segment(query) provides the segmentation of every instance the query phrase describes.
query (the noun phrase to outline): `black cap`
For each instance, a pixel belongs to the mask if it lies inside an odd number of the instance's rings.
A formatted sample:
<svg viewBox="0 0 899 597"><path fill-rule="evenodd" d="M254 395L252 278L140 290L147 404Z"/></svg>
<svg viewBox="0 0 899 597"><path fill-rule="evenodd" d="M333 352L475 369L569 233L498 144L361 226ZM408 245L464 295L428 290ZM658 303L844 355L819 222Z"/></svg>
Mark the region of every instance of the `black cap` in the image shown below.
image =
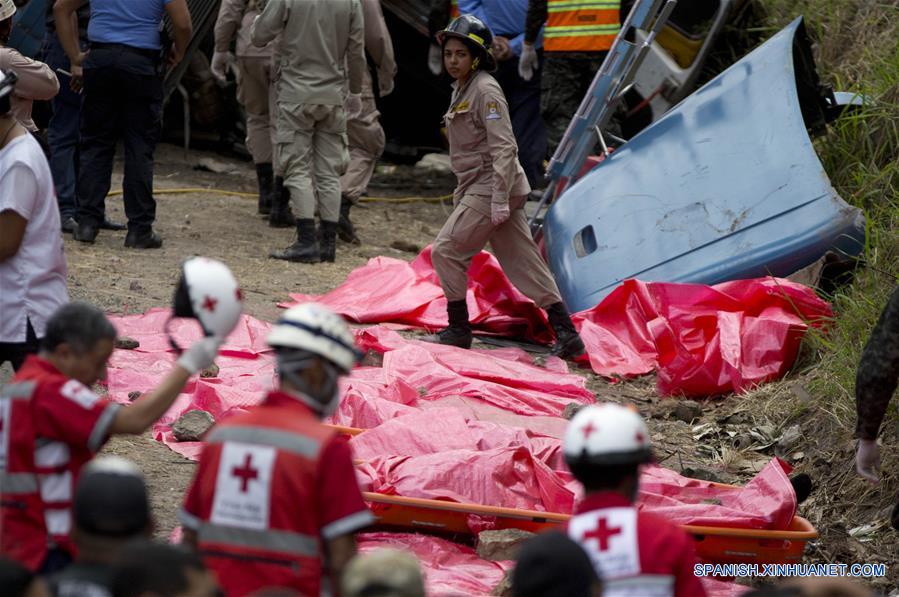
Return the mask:
<svg viewBox="0 0 899 597"><path fill-rule="evenodd" d="M85 467L77 483L74 502L74 513L75 523L80 530L91 534L109 537L130 537L141 533L149 526L150 516L148 495L143 476L137 467L129 461L119 457L112 456L95 459Z"/></svg>
<svg viewBox="0 0 899 597"><path fill-rule="evenodd" d="M588 556L581 546L561 532L553 531L539 534L526 542L522 547L512 577L512 597L592 597L598 594L600 580Z"/></svg>

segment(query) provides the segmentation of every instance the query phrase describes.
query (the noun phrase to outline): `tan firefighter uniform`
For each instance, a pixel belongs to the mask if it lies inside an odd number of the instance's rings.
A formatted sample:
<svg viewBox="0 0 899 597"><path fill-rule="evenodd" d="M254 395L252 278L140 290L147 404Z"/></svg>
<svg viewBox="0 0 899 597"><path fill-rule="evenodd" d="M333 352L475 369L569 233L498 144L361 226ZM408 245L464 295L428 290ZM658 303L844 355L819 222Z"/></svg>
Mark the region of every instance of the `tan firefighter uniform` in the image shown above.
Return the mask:
<svg viewBox="0 0 899 597"><path fill-rule="evenodd" d="M32 106L34 100L49 100L56 96L59 90L59 82L55 73L47 64L25 57L13 48L0 47L0 70L6 72L13 71L19 79L10 98L11 114L20 124L31 132L37 132L38 128L32 119Z"/></svg>
<svg viewBox="0 0 899 597"><path fill-rule="evenodd" d="M517 147L510 120L507 103L499 84L490 74L478 71L473 73L461 90L455 82L450 108L444 117L450 150L451 167L457 178L458 184L454 192L454 210L436 238L432 251L432 261L448 301L464 300L466 296L467 274L472 257L484 248L488 241L504 272L513 284L540 307L545 308L561 301L558 288L538 250L529 229L523 207L530 188L517 156ZM491 203L509 203L510 218L498 226L491 223Z"/></svg>
<svg viewBox="0 0 899 597"><path fill-rule="evenodd" d="M366 191L377 161L383 152L385 145L385 133L379 121L380 114L376 106L371 76L367 68L363 76L362 109L358 115L348 115L347 130L350 155L350 160L346 173L340 178L343 195L354 203ZM392 91L397 70L391 37L385 23L379 0L362 0L364 19L365 49L377 69L380 96L384 97Z"/></svg>
<svg viewBox="0 0 899 597"><path fill-rule="evenodd" d="M259 0L222 0L214 31L216 52L228 52L232 40L236 37L235 55L237 60L237 97L246 112L247 127L246 144L255 164L272 163L273 159L272 146L274 120L270 111L269 97L272 84L271 66L273 42L258 48L250 42L250 30L254 19L259 13Z"/></svg>
<svg viewBox="0 0 899 597"><path fill-rule="evenodd" d="M347 78L350 93L361 94L363 77L367 66L364 54L364 24L360 0L280 0L267 2L263 11L254 21L250 37L255 45L265 45L280 35L275 51L279 58L277 92L279 108L275 136L279 161L286 187L290 190L291 204L298 219L313 219L317 204L322 221L336 222L339 216L340 198L340 176L345 172L349 159L346 134L345 89Z"/></svg>

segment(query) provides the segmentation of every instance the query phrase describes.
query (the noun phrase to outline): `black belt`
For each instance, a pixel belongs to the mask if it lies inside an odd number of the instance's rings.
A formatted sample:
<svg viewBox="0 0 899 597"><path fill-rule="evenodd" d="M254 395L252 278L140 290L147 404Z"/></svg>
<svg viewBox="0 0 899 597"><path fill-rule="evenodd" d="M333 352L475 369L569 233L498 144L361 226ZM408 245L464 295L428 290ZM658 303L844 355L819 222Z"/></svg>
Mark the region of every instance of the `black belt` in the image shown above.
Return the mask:
<svg viewBox="0 0 899 597"><path fill-rule="evenodd" d="M123 44L113 43L90 42L90 49L105 49L127 51L154 60L158 60L161 54L161 50L155 50L143 48L139 48Z"/></svg>

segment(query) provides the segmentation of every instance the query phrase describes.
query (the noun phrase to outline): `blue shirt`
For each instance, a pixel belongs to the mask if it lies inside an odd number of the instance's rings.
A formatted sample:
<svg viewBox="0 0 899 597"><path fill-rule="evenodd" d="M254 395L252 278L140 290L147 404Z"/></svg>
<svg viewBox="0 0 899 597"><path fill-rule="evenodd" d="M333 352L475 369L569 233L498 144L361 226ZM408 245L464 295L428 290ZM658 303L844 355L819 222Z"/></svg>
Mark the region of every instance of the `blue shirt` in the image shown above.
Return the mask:
<svg viewBox="0 0 899 597"><path fill-rule="evenodd" d="M461 14L472 14L485 23L495 35L509 36L510 47L515 56L520 56L523 41L528 4L528 0L458 0L458 6ZM542 30L535 43L535 47L542 48L543 34Z"/></svg>
<svg viewBox="0 0 899 597"><path fill-rule="evenodd" d="M92 42L122 44L142 49L161 50L159 27L165 12L165 6L173 0L92 0L90 19L88 30L88 39Z"/></svg>

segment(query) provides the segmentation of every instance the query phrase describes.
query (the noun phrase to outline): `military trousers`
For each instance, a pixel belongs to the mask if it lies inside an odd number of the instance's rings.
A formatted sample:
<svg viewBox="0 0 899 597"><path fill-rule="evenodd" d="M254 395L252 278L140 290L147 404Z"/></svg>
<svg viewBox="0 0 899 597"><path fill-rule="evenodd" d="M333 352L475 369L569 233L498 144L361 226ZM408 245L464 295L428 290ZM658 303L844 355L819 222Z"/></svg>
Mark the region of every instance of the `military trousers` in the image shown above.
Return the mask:
<svg viewBox="0 0 899 597"><path fill-rule="evenodd" d="M273 116L270 110L270 96L275 94L271 81L271 59L264 57L238 57L237 62L239 75L237 83L237 98L245 110L247 127L246 144L255 164L273 163L272 135Z"/></svg>
<svg viewBox="0 0 899 597"><path fill-rule="evenodd" d="M276 153L280 164L279 169L283 174L285 187L289 189L293 211L298 219L313 219L317 206L321 220L331 222L338 222L341 196L340 177L345 173L349 159L346 129L346 114L343 105L302 104L280 103L278 113L277 130L275 136L277 143Z"/></svg>
<svg viewBox="0 0 899 597"><path fill-rule="evenodd" d="M345 173L341 179L341 186L343 194L354 203L366 192L377 162L383 152L385 145L385 133L379 121L380 114L377 109L374 97L363 97L361 112L347 120L347 133L349 148L349 164Z"/></svg>

